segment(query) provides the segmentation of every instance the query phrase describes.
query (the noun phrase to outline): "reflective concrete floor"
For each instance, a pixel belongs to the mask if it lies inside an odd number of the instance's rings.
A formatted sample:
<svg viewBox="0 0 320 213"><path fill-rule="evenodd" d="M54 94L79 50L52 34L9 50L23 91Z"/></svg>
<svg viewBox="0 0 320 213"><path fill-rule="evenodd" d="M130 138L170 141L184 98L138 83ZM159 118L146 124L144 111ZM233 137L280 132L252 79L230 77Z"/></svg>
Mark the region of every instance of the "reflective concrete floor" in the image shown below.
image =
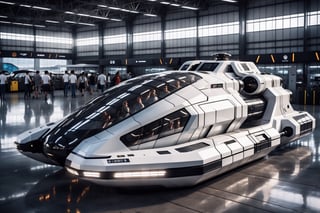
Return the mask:
<svg viewBox="0 0 320 213"><path fill-rule="evenodd" d="M314 133L274 152L267 157L232 171L194 187L173 189L145 188L117 188L101 186L77 179L71 178L62 168L43 164L23 156L15 149L14 140L16 135L28 129L50 122L58 120L88 101L93 96L87 95L73 99L64 97L59 90L54 99L43 100L38 99L23 100L23 94L14 93L7 96L7 101L0 104L0 212L69 212L81 213L88 212L177 212L181 213L198 212L320 212L320 172L319 157L320 129L319 125ZM320 116L320 106L295 106L296 109L306 110L312 114L319 120Z"/></svg>

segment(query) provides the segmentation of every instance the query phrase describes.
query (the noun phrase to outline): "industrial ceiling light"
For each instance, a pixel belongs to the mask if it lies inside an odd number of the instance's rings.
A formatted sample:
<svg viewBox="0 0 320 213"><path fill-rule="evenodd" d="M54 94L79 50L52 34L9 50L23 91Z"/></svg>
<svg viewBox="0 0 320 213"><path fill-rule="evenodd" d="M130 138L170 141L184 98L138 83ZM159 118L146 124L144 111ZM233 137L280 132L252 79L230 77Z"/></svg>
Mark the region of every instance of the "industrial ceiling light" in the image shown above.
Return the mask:
<svg viewBox="0 0 320 213"><path fill-rule="evenodd" d="M123 20L120 19L110 18L110 20L119 22Z"/></svg>
<svg viewBox="0 0 320 213"><path fill-rule="evenodd" d="M88 26L95 26L95 24L90 23L78 22L77 24Z"/></svg>
<svg viewBox="0 0 320 213"><path fill-rule="evenodd" d="M14 5L16 3L12 2L4 1L0 1L1 5L2 4Z"/></svg>
<svg viewBox="0 0 320 213"><path fill-rule="evenodd" d="M63 13L68 14L75 15L75 13L71 11L66 11Z"/></svg>
<svg viewBox="0 0 320 213"><path fill-rule="evenodd" d="M33 25L33 26L41 28L45 28L47 26L43 25L35 25L37 24Z"/></svg>
<svg viewBox="0 0 320 213"><path fill-rule="evenodd" d="M121 8L110 6L112 7L108 7L109 9L116 10L121 10Z"/></svg>
<svg viewBox="0 0 320 213"><path fill-rule="evenodd" d="M97 16L90 15L89 17L98 19L107 20L111 20L111 19L107 17Z"/></svg>
<svg viewBox="0 0 320 213"><path fill-rule="evenodd" d="M75 24L77 23L73 21L71 21L65 20L64 23Z"/></svg>
<svg viewBox="0 0 320 213"><path fill-rule="evenodd" d="M44 7L36 6L32 6L33 9L45 10L49 11L47 10L51 10L51 8Z"/></svg>
<svg viewBox="0 0 320 213"><path fill-rule="evenodd" d="M177 3L173 3L166 1L161 1L157 3L159 3L165 5L177 7L190 10L199 10L199 8L185 5L182 5ZM153 2L158 2L155 0L147 0Z"/></svg>
<svg viewBox="0 0 320 213"><path fill-rule="evenodd" d="M23 23L17 22L12 22L12 24L24 26L34 26L31 24Z"/></svg>
<svg viewBox="0 0 320 213"><path fill-rule="evenodd" d="M90 23L78 22L65 20L64 23L72 24L76 24L88 26L95 26L95 24Z"/></svg>
<svg viewBox="0 0 320 213"><path fill-rule="evenodd" d="M223 0L221 1L232 3L236 3L238 1L234 0Z"/></svg>
<svg viewBox="0 0 320 213"><path fill-rule="evenodd" d="M138 11L125 9L123 8L116 7L110 6L112 7L108 6L105 6L108 8L112 10L123 11L124 12L133 13L137 13L135 14L140 13Z"/></svg>
<svg viewBox="0 0 320 213"><path fill-rule="evenodd" d="M109 7L105 5L97 5L98 7L107 8Z"/></svg>
<svg viewBox="0 0 320 213"><path fill-rule="evenodd" d="M131 13L138 14L140 12L138 11L132 10L122 9L122 11Z"/></svg>
<svg viewBox="0 0 320 213"><path fill-rule="evenodd" d="M120 19L116 19L100 16L92 15L81 13L77 13L70 11L66 11L64 12L65 14L76 15L84 17L88 17L102 20L106 20L117 21L123 21Z"/></svg>
<svg viewBox="0 0 320 213"><path fill-rule="evenodd" d="M0 23L6 24L10 24L12 22L4 21L0 21Z"/></svg>
<svg viewBox="0 0 320 213"><path fill-rule="evenodd" d="M146 16L153 17L157 17L157 15L148 13L143 14Z"/></svg>
<svg viewBox="0 0 320 213"><path fill-rule="evenodd" d="M123 8L116 7L112 6L102 5L101 4L96 6L103 8L107 8L111 10L113 10L125 12L129 13L138 14L142 12L140 12L135 10L131 10ZM118 20L120 19L115 19Z"/></svg>
<svg viewBox="0 0 320 213"><path fill-rule="evenodd" d="M33 5L21 4L19 6L27 8L31 8L32 6Z"/></svg>
<svg viewBox="0 0 320 213"><path fill-rule="evenodd" d="M166 5L170 5L170 2L163 1L159 3Z"/></svg>
<svg viewBox="0 0 320 213"><path fill-rule="evenodd" d="M12 22L4 21L0 21L0 23L5 24L11 24L23 26L34 27L45 28L46 26L44 25L30 24L18 22Z"/></svg>
<svg viewBox="0 0 320 213"><path fill-rule="evenodd" d="M76 15L85 17L89 17L91 15L86 14L78 13Z"/></svg>
<svg viewBox="0 0 320 213"><path fill-rule="evenodd" d="M61 22L57 21L51 20L45 20L45 22L49 23L53 23L57 24Z"/></svg>
<svg viewBox="0 0 320 213"><path fill-rule="evenodd" d="M199 8L188 6L181 6L181 8L192 10L199 10Z"/></svg>

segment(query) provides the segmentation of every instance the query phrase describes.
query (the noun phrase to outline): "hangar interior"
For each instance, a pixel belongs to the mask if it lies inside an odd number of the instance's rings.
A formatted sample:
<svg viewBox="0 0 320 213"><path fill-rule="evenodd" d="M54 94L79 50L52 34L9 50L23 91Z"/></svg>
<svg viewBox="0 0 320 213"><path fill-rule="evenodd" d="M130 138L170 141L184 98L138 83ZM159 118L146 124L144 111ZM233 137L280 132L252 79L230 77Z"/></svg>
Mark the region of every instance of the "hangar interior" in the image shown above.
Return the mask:
<svg viewBox="0 0 320 213"><path fill-rule="evenodd" d="M297 109L305 110L319 119L320 89L320 2L316 0L258 0L170 0L166 1L154 0L95 0L91 1L75 0L65 1L43 0L0 0L0 67L4 70L10 72L17 70L63 71L72 69L102 71L114 75L118 70L125 79L128 73L134 76L176 69L187 60L202 59L212 59L213 54L219 52L231 53L233 59L251 61L255 62L261 71L281 76L285 87L293 92L291 99ZM25 100L20 92L7 92L7 102L1 102L0 139L1 144L0 153L2 174L0 178L0 209L13 212L40 212L44 211L79 212L182 212L292 212L319 212L320 191L318 183L319 175L319 153L318 128L311 134L275 152L263 159L222 175L196 187L177 189L123 189L102 187L70 177L59 167L45 165L26 158L17 151L14 144L14 136L31 128L61 119L91 99L89 95L72 100L63 98L58 90L55 99L46 101L40 100Z"/></svg>
<svg viewBox="0 0 320 213"><path fill-rule="evenodd" d="M293 102L301 104L319 104L319 75L319 23L320 2L311 0L305 1L190 1L89 1L75 1L66 2L46 1L20 1L10 2L2 1L0 21L1 25L0 62L7 67L10 63L34 70L55 69L61 70L68 69L67 65L82 64L92 64L107 72L112 74L119 70L124 74L129 72L135 75L178 68L184 61L191 59L204 59L211 58L213 53L222 52L231 53L235 59L255 61L263 71L280 75L284 81L284 85L294 92Z"/></svg>

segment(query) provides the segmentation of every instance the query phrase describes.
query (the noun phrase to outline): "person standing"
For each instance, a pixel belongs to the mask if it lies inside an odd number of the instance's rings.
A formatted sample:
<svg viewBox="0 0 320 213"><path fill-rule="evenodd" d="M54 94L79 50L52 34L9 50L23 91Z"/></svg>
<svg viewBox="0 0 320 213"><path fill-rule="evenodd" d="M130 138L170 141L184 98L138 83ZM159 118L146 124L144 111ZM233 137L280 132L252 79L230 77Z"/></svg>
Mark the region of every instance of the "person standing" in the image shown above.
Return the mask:
<svg viewBox="0 0 320 213"><path fill-rule="evenodd" d="M89 77L89 84L90 94L93 95L93 93L96 87L96 76L93 72Z"/></svg>
<svg viewBox="0 0 320 213"><path fill-rule="evenodd" d="M49 93L51 90L51 84L50 86L51 81L51 77L49 76L49 72L46 70L44 75L42 77L42 84L43 90L45 94L45 100L47 100L48 91Z"/></svg>
<svg viewBox="0 0 320 213"><path fill-rule="evenodd" d="M30 75L29 77L29 72L27 71L25 75L24 82L24 87L25 85L24 91L25 89L24 98L27 99L31 97L31 87L32 81Z"/></svg>
<svg viewBox="0 0 320 213"><path fill-rule="evenodd" d="M114 85L118 85L121 81L120 72L118 71L114 77L114 83L113 81Z"/></svg>
<svg viewBox="0 0 320 213"><path fill-rule="evenodd" d="M69 77L69 80L71 88L71 92L72 94L71 93L72 98L75 98L76 96L76 89L77 77L74 72L74 70L71 70L71 73Z"/></svg>
<svg viewBox="0 0 320 213"><path fill-rule="evenodd" d="M5 97L7 78L4 73L4 72L3 70L0 74L0 97L1 101L5 101Z"/></svg>
<svg viewBox="0 0 320 213"><path fill-rule="evenodd" d="M51 72L49 74L51 80L50 85L50 91L52 99L54 98L55 84L55 78Z"/></svg>
<svg viewBox="0 0 320 213"><path fill-rule="evenodd" d="M102 94L104 92L104 90L106 83L106 75L102 72L101 72L98 77L97 82L98 80L98 85Z"/></svg>
<svg viewBox="0 0 320 213"><path fill-rule="evenodd" d="M109 72L106 77L107 77L107 89L111 87L111 76Z"/></svg>
<svg viewBox="0 0 320 213"><path fill-rule="evenodd" d="M69 74L67 70L66 70L64 75L63 76L64 90L64 97L67 97L68 96L69 84Z"/></svg>
<svg viewBox="0 0 320 213"><path fill-rule="evenodd" d="M82 72L78 79L78 87L80 91L82 96L84 96L84 93L88 83L87 80L87 79L84 72Z"/></svg>
<svg viewBox="0 0 320 213"><path fill-rule="evenodd" d="M37 99L39 98L39 94L41 89L41 85L42 79L40 75L40 72L37 70L33 80L34 80L34 95L33 97Z"/></svg>

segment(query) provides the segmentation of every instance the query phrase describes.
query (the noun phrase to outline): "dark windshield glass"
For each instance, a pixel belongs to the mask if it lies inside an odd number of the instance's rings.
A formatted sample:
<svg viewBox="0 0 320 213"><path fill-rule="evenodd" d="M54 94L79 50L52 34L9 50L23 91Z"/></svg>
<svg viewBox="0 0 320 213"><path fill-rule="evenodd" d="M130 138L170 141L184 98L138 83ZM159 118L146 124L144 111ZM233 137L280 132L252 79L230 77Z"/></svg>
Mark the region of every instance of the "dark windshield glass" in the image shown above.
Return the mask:
<svg viewBox="0 0 320 213"><path fill-rule="evenodd" d="M125 135L120 138L125 145L129 147L136 146L150 141L155 140L171 135L182 132L190 116L188 112L184 109L181 109L153 122L137 129Z"/></svg>
<svg viewBox="0 0 320 213"><path fill-rule="evenodd" d="M109 127L112 126L125 119L129 116L138 112L178 90L191 84L200 79L200 77L194 73L184 72L169 72L171 73L166 73L147 75L141 76L124 82L108 90L100 96L94 99L74 113L66 118L51 131L44 136L48 148L49 147L55 145L62 149L72 149L84 139L96 134Z"/></svg>
<svg viewBox="0 0 320 213"><path fill-rule="evenodd" d="M197 70L200 71L214 71L219 64L220 63L203 63L199 69Z"/></svg>
<svg viewBox="0 0 320 213"><path fill-rule="evenodd" d="M182 64L182 68L181 66L179 70L183 70L181 71L187 70L187 68L188 68L190 64L184 64L183 66Z"/></svg>

